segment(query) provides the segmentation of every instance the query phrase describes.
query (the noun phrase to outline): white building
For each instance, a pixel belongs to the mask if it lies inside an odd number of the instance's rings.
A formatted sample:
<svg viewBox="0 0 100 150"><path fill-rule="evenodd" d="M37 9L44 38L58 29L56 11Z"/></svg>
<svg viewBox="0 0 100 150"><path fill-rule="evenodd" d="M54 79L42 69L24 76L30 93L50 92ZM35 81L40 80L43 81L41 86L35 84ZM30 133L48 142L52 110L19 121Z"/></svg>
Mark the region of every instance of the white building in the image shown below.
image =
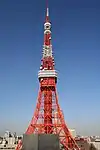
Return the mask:
<svg viewBox="0 0 100 150"><path fill-rule="evenodd" d="M100 141L94 141L96 142L92 142L92 143L95 147L97 150L100 150Z"/></svg>
<svg viewBox="0 0 100 150"><path fill-rule="evenodd" d="M10 131L6 131L4 135L4 138L9 138L11 134Z"/></svg>
<svg viewBox="0 0 100 150"><path fill-rule="evenodd" d="M69 129L70 132L73 138L77 137L76 136L76 130L74 129Z"/></svg>

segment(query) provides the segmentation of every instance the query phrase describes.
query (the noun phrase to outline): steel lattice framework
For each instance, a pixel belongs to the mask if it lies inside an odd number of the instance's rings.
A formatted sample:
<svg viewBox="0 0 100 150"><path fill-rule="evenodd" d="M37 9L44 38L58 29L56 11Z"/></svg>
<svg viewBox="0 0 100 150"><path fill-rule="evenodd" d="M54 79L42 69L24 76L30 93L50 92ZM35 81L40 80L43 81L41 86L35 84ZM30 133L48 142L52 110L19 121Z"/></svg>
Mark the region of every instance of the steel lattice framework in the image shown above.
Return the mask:
<svg viewBox="0 0 100 150"><path fill-rule="evenodd" d="M47 10L46 19L44 25L44 37L43 54L40 70L39 69L38 76L40 85L37 102L36 108L32 119L26 132L26 134L30 134L34 133L39 134L59 134L60 142L63 146L65 150L71 149L75 149L79 150L79 148L71 135L65 122L64 119L63 113L60 108L58 101L56 86L57 80L57 73L55 69L54 57L53 57L52 53L51 34L51 24L49 20L49 10L47 6ZM19 141L19 142L16 149L17 150L21 149L22 143L22 141Z"/></svg>

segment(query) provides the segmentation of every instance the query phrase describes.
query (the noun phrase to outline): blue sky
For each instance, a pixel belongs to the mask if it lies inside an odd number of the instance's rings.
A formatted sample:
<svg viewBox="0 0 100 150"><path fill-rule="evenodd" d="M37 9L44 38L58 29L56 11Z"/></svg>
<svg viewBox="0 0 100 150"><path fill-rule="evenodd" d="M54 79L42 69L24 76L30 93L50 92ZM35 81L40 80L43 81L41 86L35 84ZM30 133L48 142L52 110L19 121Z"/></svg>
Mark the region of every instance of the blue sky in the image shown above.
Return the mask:
<svg viewBox="0 0 100 150"><path fill-rule="evenodd" d="M77 134L90 135L100 135L100 41L100 8L99 1L95 0L86 0L82 1L78 0L58 0L49 0L50 13L50 17L52 24L52 38L53 50L56 64L56 68L58 72L58 82L57 87L59 98L59 102L64 113L65 119L69 128L76 128ZM45 17L45 6L46 8L45 0L16 0L18 1L10 0L6 0L4 1L0 1L0 102L0 133L2 133L6 130L16 131L18 134L23 133L26 129L31 119L36 105L36 101L38 93L39 84L37 76L41 61L42 54L43 36L43 25Z"/></svg>

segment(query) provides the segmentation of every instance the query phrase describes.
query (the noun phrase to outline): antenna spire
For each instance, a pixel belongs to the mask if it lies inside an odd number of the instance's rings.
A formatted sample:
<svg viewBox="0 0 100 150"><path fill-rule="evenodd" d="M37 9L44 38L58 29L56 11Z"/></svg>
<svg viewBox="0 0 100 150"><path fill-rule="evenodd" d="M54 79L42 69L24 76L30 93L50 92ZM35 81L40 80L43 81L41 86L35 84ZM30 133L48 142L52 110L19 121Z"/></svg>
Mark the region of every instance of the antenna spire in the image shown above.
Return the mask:
<svg viewBox="0 0 100 150"><path fill-rule="evenodd" d="M46 0L46 10L47 8L46 12L47 10L46 15L46 22L49 22L49 9L48 4L48 0Z"/></svg>
<svg viewBox="0 0 100 150"><path fill-rule="evenodd" d="M48 4L48 0L46 0L46 2L47 14L46 16L49 16L49 9Z"/></svg>
<svg viewBox="0 0 100 150"><path fill-rule="evenodd" d="M47 6L47 15L45 16L49 16L49 8Z"/></svg>

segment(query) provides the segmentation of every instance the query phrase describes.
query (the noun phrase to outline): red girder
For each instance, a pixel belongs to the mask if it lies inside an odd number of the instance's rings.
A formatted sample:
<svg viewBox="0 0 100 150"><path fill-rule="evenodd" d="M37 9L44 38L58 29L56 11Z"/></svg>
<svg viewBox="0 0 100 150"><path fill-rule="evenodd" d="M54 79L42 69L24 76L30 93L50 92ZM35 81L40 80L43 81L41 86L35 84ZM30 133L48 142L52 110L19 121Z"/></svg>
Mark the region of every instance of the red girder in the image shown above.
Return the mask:
<svg viewBox="0 0 100 150"><path fill-rule="evenodd" d="M49 33L47 34L45 34L44 37L44 43L47 47L48 46L51 44L51 34Z"/></svg>

